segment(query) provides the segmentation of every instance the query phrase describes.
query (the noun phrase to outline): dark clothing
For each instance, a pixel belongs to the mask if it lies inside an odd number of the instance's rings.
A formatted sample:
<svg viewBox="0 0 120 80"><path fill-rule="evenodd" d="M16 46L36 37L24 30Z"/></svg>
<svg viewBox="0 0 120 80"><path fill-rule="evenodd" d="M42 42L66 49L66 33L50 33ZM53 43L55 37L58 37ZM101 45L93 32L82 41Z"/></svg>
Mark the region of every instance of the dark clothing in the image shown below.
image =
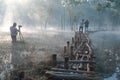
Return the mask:
<svg viewBox="0 0 120 80"><path fill-rule="evenodd" d="M17 42L16 35L11 35L12 40L12 44L13 43Z"/></svg>
<svg viewBox="0 0 120 80"><path fill-rule="evenodd" d="M83 32L83 26L80 26L79 29L80 32L82 30Z"/></svg>
<svg viewBox="0 0 120 80"><path fill-rule="evenodd" d="M88 31L89 23L89 21L87 19L85 22L85 31Z"/></svg>
<svg viewBox="0 0 120 80"><path fill-rule="evenodd" d="M80 24L79 31L82 31L83 33L83 31L84 19L82 19L82 22Z"/></svg>
<svg viewBox="0 0 120 80"><path fill-rule="evenodd" d="M85 27L88 27L89 25L89 21L87 21L89 20L85 21Z"/></svg>

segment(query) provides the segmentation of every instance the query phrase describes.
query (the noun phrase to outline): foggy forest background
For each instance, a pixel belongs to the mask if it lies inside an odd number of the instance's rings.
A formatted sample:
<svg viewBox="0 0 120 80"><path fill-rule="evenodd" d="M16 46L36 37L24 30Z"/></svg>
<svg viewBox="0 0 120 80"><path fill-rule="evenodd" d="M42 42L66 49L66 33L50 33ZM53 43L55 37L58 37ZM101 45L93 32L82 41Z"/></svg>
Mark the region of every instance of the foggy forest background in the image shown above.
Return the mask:
<svg viewBox="0 0 120 80"><path fill-rule="evenodd" d="M0 0L0 23L1 25L5 25L9 24L13 22L17 22L21 24L27 25L27 27L32 27L30 26L42 28L46 29L46 28L51 26L55 28L58 28L63 30L65 29L69 29L74 30L75 26L81 25L80 24L81 19L87 19L91 22L90 23L91 28L102 30L104 29L107 30L116 30L119 28L120 22L119 24L120 16L120 1L118 0L23 0L25 1L18 0L13 2L9 2L12 0Z"/></svg>
<svg viewBox="0 0 120 80"><path fill-rule="evenodd" d="M39 68L39 63L42 61L49 60L49 56L54 53L55 54L57 53L60 57L61 59L62 55L63 47L69 39L70 41L72 36L74 36L74 32L72 31L70 32L45 31L43 31L47 29L60 30L76 30L80 25L81 20L84 19L88 19L90 22L89 30L94 30L92 31L99 30L109 30L107 31L102 31L91 34L89 34L89 36L93 45L94 50L97 57L96 59L97 63L97 71L101 73L103 73L103 75L107 74L111 74L108 76L110 76L115 72L116 66L120 66L120 53L119 55L120 49L120 45L119 47L120 41L120 33L113 30L120 30L120 26L119 28L120 22L120 0L0 0L0 32L1 32L2 28L6 31L6 30L9 31L9 27L15 22L22 25L23 26L22 30L25 41L25 47L22 46L22 51L21 49L16 52L20 53L22 60L21 64L24 64L25 67L29 65L25 64L28 63L32 62L38 66ZM7 54L8 56L8 61L10 61L9 59L12 52L11 51L11 39L8 32L7 33L0 33L0 50L1 59L3 59L3 61L6 61L4 57L6 57ZM42 30L37 33L24 34L23 30L24 28L30 28L32 32L34 30L37 32L36 28ZM28 29L25 31L27 32L29 30ZM6 68L2 70L5 71Z"/></svg>

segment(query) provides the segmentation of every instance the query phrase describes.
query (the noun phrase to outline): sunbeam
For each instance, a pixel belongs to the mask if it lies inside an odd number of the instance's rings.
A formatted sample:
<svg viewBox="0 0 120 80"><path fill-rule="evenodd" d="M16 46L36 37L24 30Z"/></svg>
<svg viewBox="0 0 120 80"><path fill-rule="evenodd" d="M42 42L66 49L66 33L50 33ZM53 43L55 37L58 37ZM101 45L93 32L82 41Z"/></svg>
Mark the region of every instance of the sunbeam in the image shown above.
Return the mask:
<svg viewBox="0 0 120 80"><path fill-rule="evenodd" d="M26 4L30 1L28 0L23 0L25 1L21 0L5 0L5 1L7 5L16 4Z"/></svg>

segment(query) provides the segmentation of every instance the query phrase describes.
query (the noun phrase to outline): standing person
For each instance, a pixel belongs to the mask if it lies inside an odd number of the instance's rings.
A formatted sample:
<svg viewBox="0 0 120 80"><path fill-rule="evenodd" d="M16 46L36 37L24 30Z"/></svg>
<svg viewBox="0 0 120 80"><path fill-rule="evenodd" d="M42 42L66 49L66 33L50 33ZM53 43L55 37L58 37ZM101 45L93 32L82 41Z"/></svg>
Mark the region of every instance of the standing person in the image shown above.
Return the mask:
<svg viewBox="0 0 120 80"><path fill-rule="evenodd" d="M89 22L87 19L85 22L85 32L88 32Z"/></svg>
<svg viewBox="0 0 120 80"><path fill-rule="evenodd" d="M84 19L82 19L82 22L80 23L79 32L82 28L82 32L83 31Z"/></svg>
<svg viewBox="0 0 120 80"><path fill-rule="evenodd" d="M19 30L16 28L17 24L18 23L13 23L13 26L10 27L10 32L12 40L12 43L16 43L17 40L16 37Z"/></svg>
<svg viewBox="0 0 120 80"><path fill-rule="evenodd" d="M67 41L66 52L67 55L70 56L70 43L71 42Z"/></svg>

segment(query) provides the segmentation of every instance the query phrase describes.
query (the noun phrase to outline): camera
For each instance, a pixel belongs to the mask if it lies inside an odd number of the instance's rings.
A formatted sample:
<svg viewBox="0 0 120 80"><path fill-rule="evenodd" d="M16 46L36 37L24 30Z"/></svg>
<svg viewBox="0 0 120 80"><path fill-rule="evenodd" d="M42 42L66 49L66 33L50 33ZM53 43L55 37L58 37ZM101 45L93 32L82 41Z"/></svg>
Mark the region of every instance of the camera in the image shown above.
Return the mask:
<svg viewBox="0 0 120 80"><path fill-rule="evenodd" d="M23 25L18 25L19 28L23 27L21 26Z"/></svg>

